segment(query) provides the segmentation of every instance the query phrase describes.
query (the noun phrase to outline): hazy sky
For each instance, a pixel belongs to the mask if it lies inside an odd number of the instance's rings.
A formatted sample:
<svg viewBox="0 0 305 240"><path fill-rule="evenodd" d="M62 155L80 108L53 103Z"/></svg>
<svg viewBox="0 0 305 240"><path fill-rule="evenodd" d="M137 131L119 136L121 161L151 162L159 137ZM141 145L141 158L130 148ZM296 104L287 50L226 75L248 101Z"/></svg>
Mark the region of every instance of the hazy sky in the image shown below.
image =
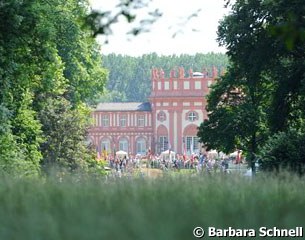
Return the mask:
<svg viewBox="0 0 305 240"><path fill-rule="evenodd" d="M155 52L163 55L188 53L189 54L213 52L225 52L224 48L219 47L216 41L217 35L216 33L219 20L226 14L228 14L228 9L224 9L225 0L152 0L148 7L152 9L158 8L164 15L155 23L150 27L150 31L139 35L135 37L131 37L126 34L130 29L131 25L125 24L123 20L113 26L113 34L109 38L109 44L102 44L102 53L107 54L112 52L136 56L146 53ZM113 10L115 5L120 1L117 0L90 0L91 4L94 9ZM199 9L198 17L191 18L186 24L186 18ZM137 14L138 18L145 16L146 8ZM98 37L99 42L104 42L104 37ZM174 33L178 34L173 38Z"/></svg>

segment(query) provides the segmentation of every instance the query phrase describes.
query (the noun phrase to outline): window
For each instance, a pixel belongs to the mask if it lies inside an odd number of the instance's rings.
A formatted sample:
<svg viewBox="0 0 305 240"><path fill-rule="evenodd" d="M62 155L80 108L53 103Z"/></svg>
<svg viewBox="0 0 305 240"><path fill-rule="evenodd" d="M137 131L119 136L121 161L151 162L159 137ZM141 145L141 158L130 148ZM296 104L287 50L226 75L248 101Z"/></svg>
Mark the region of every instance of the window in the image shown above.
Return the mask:
<svg viewBox="0 0 305 240"><path fill-rule="evenodd" d="M175 84L173 84L174 90L176 90L178 89L178 82L176 81L172 82Z"/></svg>
<svg viewBox="0 0 305 240"><path fill-rule="evenodd" d="M157 84L158 87L158 90L161 90L161 82L158 82L158 86Z"/></svg>
<svg viewBox="0 0 305 240"><path fill-rule="evenodd" d="M190 112L188 115L188 120L193 122L193 121L197 120L197 113L195 112Z"/></svg>
<svg viewBox="0 0 305 240"><path fill-rule="evenodd" d="M123 151L128 152L128 140L124 138L120 140L119 143L119 150Z"/></svg>
<svg viewBox="0 0 305 240"><path fill-rule="evenodd" d="M165 90L169 90L169 83L170 82L166 81L164 83L164 88Z"/></svg>
<svg viewBox="0 0 305 240"><path fill-rule="evenodd" d="M168 140L167 136L160 136L159 139L160 152L162 152L168 149Z"/></svg>
<svg viewBox="0 0 305 240"><path fill-rule="evenodd" d="M104 139L106 140L102 140L101 145L101 151L106 150L108 152L110 152L110 143L109 139Z"/></svg>
<svg viewBox="0 0 305 240"><path fill-rule="evenodd" d="M144 138L139 138L137 141L136 146L137 154L145 154L146 152L146 142Z"/></svg>
<svg viewBox="0 0 305 240"><path fill-rule="evenodd" d="M185 136L186 142L186 151L190 154L194 153L198 153L199 149L198 145L198 139L199 141L198 137L192 136L187 136L186 138Z"/></svg>
<svg viewBox="0 0 305 240"><path fill-rule="evenodd" d="M196 90L200 90L201 88L201 82L199 81L195 81L195 88Z"/></svg>
<svg viewBox="0 0 305 240"><path fill-rule="evenodd" d="M102 126L104 127L108 127L109 125L109 116L107 115L103 115L102 118Z"/></svg>
<svg viewBox="0 0 305 240"><path fill-rule="evenodd" d="M190 82L188 81L184 81L184 89L190 89Z"/></svg>
<svg viewBox="0 0 305 240"><path fill-rule="evenodd" d="M210 79L208 82L208 86L209 88L212 84L212 81Z"/></svg>
<svg viewBox="0 0 305 240"><path fill-rule="evenodd" d="M120 118L120 126L122 127L126 127L127 117L126 115L121 115Z"/></svg>
<svg viewBox="0 0 305 240"><path fill-rule="evenodd" d="M143 115L139 115L137 120L139 121L137 121L138 127L144 127L145 125L145 116Z"/></svg>
<svg viewBox="0 0 305 240"><path fill-rule="evenodd" d="M157 119L162 122L166 120L166 114L162 111L160 111L157 116Z"/></svg>

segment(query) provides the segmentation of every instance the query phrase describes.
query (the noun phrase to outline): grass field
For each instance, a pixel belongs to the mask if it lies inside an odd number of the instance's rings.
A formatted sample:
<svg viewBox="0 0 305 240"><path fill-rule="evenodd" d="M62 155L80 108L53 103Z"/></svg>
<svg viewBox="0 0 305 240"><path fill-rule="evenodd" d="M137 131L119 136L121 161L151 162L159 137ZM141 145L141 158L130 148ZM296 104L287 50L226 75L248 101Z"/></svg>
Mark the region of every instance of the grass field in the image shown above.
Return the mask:
<svg viewBox="0 0 305 240"><path fill-rule="evenodd" d="M143 239L148 240L195 239L192 234L194 227L199 226L205 228L214 226L220 228L230 227L239 228L258 228L262 226L285 228L293 228L297 226L305 226L305 180L287 175L279 177L259 177L253 179L233 176L208 176L160 177L156 179L141 178L135 179L119 179L114 181L94 180L79 180L67 177L60 182L56 180L15 180L3 178L0 183L0 239L58 240L113 239Z"/></svg>

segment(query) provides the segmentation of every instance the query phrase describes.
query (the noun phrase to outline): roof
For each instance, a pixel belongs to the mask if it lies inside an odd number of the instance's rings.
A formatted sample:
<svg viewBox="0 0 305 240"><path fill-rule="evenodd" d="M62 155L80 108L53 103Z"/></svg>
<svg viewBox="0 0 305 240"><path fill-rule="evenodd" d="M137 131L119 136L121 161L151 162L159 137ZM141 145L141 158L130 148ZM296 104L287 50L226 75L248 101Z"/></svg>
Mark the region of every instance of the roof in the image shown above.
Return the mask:
<svg viewBox="0 0 305 240"><path fill-rule="evenodd" d="M97 106L96 110L99 111L151 111L151 106L149 102L112 102L108 103L99 103Z"/></svg>

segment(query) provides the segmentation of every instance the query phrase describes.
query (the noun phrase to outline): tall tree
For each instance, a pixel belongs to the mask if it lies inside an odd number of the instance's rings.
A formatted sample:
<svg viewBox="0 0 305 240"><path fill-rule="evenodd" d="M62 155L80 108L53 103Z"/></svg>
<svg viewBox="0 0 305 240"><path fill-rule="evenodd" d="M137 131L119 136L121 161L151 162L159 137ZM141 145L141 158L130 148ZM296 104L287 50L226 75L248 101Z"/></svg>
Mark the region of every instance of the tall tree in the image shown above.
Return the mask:
<svg viewBox="0 0 305 240"><path fill-rule="evenodd" d="M210 104L211 118L201 126L201 140L210 146L211 142L205 135L204 130L213 132L217 143L222 146L220 139L224 136L223 141L235 141L239 134L239 130L236 137L232 137L233 126L243 130L243 126L248 126L249 139L252 146L248 150L252 167L255 157L258 152L258 144L263 144L267 139L265 132L272 134L281 131L286 131L292 127L302 129L304 116L304 97L305 75L304 68L300 67L304 64L304 44L305 36L303 27L305 3L299 0L288 1L283 0L277 1L271 0L238 0L232 6L232 12L220 24L218 32L218 39L221 45L227 46L230 66L225 77L221 80L212 92L210 98L212 99L216 96L227 96L233 83L238 88L239 94L244 96L247 111L250 115L240 115L239 108L234 107L236 103L232 102L227 105L223 105L223 98L218 97L214 105ZM233 122L237 123L240 117L240 124L228 123L227 127L221 127L216 123L226 123L222 116L217 113L224 108L231 110L231 117ZM247 143L247 139L240 139L241 145ZM224 86L220 95L216 90ZM216 129L223 130L221 134Z"/></svg>
<svg viewBox="0 0 305 240"><path fill-rule="evenodd" d="M261 91L263 88L268 89L268 84L264 81L251 81L247 75L241 76L238 69L229 67L226 75L222 77L212 88L208 97L208 106L207 104L208 118L199 127L198 135L201 142L205 144L209 149L217 149L229 153L237 149L243 150L248 156L249 163L254 171L255 165L255 155L257 154L259 145L262 144L268 132L266 114L266 103L270 101L268 96L265 91Z"/></svg>
<svg viewBox="0 0 305 240"><path fill-rule="evenodd" d="M31 172L24 169L23 174L34 172L39 173L39 163L45 164L49 163L67 166L72 169L86 165L86 161L91 155L90 151L84 147L85 130L89 122L89 113L84 104L94 98L95 95L103 90L106 72L101 66L101 57L97 46L88 28L84 27L88 6L86 1L40 1L32 0L28 1L6 0L0 4L0 72L1 76L0 87L0 115L2 120L0 135L2 170L11 169L15 173L21 165L25 169L35 169ZM64 128L65 136L59 134ZM17 166L14 170L12 166Z"/></svg>

